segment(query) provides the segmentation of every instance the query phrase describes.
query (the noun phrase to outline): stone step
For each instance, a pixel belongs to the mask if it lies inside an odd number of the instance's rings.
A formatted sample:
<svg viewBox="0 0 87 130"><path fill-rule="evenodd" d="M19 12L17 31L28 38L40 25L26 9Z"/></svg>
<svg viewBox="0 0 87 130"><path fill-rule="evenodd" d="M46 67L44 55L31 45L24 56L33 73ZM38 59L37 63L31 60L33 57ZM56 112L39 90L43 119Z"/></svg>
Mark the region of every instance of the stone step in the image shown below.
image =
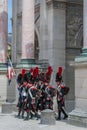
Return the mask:
<svg viewBox="0 0 87 130"><path fill-rule="evenodd" d="M8 113L17 112L17 108L16 103L9 103L5 102L7 103L2 103L1 108L1 112L4 113Z"/></svg>
<svg viewBox="0 0 87 130"><path fill-rule="evenodd" d="M87 113L83 112L85 111L77 110L73 110L70 114L69 112L69 116L67 122L67 123L78 126L86 127L87 129Z"/></svg>

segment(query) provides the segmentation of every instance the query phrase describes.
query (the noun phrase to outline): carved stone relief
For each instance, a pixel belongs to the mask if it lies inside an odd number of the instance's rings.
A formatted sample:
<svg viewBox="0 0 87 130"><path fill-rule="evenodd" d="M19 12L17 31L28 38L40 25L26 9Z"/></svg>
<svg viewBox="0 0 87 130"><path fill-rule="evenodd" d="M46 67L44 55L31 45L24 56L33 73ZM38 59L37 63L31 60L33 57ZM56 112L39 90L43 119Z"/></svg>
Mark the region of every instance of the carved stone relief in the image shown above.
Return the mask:
<svg viewBox="0 0 87 130"><path fill-rule="evenodd" d="M55 9L66 9L66 3L62 1L50 0L46 0L48 7L48 8L53 7Z"/></svg>
<svg viewBox="0 0 87 130"><path fill-rule="evenodd" d="M53 8L58 9L66 9L66 5L65 2L55 1L53 3Z"/></svg>
<svg viewBox="0 0 87 130"><path fill-rule="evenodd" d="M83 26L82 28L83 21L83 17L82 19L83 15L82 6L81 5L69 4L67 6L67 12L66 17L67 29L66 27L67 33L67 47L77 47L75 48L83 46L82 45L82 43L78 43L77 45L76 41L78 39L79 41L80 35L81 34L82 35Z"/></svg>

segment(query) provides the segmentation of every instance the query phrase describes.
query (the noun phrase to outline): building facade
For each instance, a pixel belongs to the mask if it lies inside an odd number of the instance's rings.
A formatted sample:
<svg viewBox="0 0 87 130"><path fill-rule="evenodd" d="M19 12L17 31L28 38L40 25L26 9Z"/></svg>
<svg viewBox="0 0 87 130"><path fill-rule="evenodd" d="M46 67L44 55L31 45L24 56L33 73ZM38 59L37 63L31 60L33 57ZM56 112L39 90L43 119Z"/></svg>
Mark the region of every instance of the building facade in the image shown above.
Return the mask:
<svg viewBox="0 0 87 130"><path fill-rule="evenodd" d="M75 73L74 68L69 64L74 60L76 56L80 55L82 47L83 47L83 1L81 0L79 2L74 0L35 0L34 3L34 16L35 14L34 21L35 25L34 26L34 59L38 62L42 62L46 61L50 65L53 67L53 73L51 83L56 86L55 81L55 73L56 73L59 66L63 66L63 79L66 85L70 87L70 91L66 98L67 98L70 107L70 103L71 105L69 112L70 111L74 108L75 92ZM26 25L23 26L23 1L19 0L13 0L13 16L12 20L13 34L13 38L12 57L13 63L20 63L20 61L22 57L22 38L23 34L22 27L25 27ZM27 5L29 4L29 0L26 0ZM30 12L26 12L27 14ZM24 24L28 24L27 22Z"/></svg>
<svg viewBox="0 0 87 130"><path fill-rule="evenodd" d="M50 64L53 68L53 72L51 82L56 87L55 79L55 75L59 66L63 66L63 78L64 82L70 89L69 93L66 97L67 101L67 110L72 113L69 114L69 119L73 121L83 123L87 126L87 109L86 111L87 105L87 0L32 0L13 0L13 5L12 28L12 43L11 47L12 57L11 56L17 75L24 66L27 70L28 68L37 66L45 68ZM7 45L7 0L1 0L0 3L0 39L0 59L0 100L5 101L9 101L13 102L17 96L16 77L13 78L10 87L8 84L6 75L7 67L6 69L7 55L6 56Z"/></svg>

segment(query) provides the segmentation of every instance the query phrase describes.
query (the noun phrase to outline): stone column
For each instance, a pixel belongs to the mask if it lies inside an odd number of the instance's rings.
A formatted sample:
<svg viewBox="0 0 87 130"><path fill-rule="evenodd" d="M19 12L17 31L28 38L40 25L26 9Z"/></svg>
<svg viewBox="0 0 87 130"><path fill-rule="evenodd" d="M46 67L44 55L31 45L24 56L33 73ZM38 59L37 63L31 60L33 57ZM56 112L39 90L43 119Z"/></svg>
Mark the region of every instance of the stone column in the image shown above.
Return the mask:
<svg viewBox="0 0 87 130"><path fill-rule="evenodd" d="M80 55L85 55L86 54L87 56L87 12L86 14L87 10L87 6L86 8L87 4L87 1L86 0L82 0L84 1L83 4L83 45L82 54Z"/></svg>
<svg viewBox="0 0 87 130"><path fill-rule="evenodd" d="M18 11L17 6L17 0L13 0L12 3L12 49L11 53L12 57L11 55L12 59L12 63L17 63L17 48L20 46L18 45L17 47L17 44L19 44L17 41L17 35L18 37L17 28L17 9ZM20 36L19 35L19 37L20 37Z"/></svg>
<svg viewBox="0 0 87 130"><path fill-rule="evenodd" d="M9 0L0 0L0 100L6 100L6 95L7 97L6 93L7 95L6 89L7 91L7 76L6 78L7 68L6 64L7 60L7 41L8 43L7 39L7 36L8 32L7 34L8 25L8 21L7 23L8 19L8 14L7 9L8 5L7 7L8 1Z"/></svg>
<svg viewBox="0 0 87 130"><path fill-rule="evenodd" d="M22 20L22 61L34 59L34 0L23 0L23 5Z"/></svg>
<svg viewBox="0 0 87 130"><path fill-rule="evenodd" d="M40 60L44 60L48 59L48 28L47 19L48 21L47 16L47 7L46 0L41 0L40 3L40 46L39 44L40 49L39 58Z"/></svg>
<svg viewBox="0 0 87 130"><path fill-rule="evenodd" d="M48 14L48 57L50 65L53 67L52 83L53 84L56 86L55 80L53 79L55 79L55 75L59 66L62 66L63 68L63 72L65 68L65 50L66 34L65 36L66 32L66 4L65 0L60 1L58 0L59 1L53 0L55 1L51 0L47 0Z"/></svg>
<svg viewBox="0 0 87 130"><path fill-rule="evenodd" d="M75 63L73 65L75 68L75 108L69 115L69 121L72 121L72 123L83 125L87 127L87 12L86 14L87 10L87 0L83 0L84 4L83 2L84 7L83 5L84 12L83 10L83 47L81 55L75 58Z"/></svg>
<svg viewBox="0 0 87 130"><path fill-rule="evenodd" d="M22 49L21 62L17 64L17 65L16 67L20 69L25 68L25 69L29 69L29 68L37 66L36 62L35 61L34 53L35 49L34 42L34 8L35 6L34 1L36 0L22 0Z"/></svg>
<svg viewBox="0 0 87 130"><path fill-rule="evenodd" d="M7 38L7 25L8 27L7 22L7 0L0 0L0 63L6 63L7 61L6 62L7 52L7 41L8 43Z"/></svg>
<svg viewBox="0 0 87 130"><path fill-rule="evenodd" d="M55 1L51 0L41 0L40 3L40 49L39 58L45 60L43 59L48 59L48 63L52 66L54 71L52 72L54 72L52 76L53 76L52 79L52 84L54 84L56 85L54 80L55 76L55 74L57 71L58 66L62 66L64 70L65 66L65 39L66 35L65 37L66 25L65 27L66 23L66 5L65 0L60 1L58 0L59 1L53 0Z"/></svg>
<svg viewBox="0 0 87 130"><path fill-rule="evenodd" d="M83 10L83 48L87 48L87 0L82 0L84 1L83 6L84 7Z"/></svg>

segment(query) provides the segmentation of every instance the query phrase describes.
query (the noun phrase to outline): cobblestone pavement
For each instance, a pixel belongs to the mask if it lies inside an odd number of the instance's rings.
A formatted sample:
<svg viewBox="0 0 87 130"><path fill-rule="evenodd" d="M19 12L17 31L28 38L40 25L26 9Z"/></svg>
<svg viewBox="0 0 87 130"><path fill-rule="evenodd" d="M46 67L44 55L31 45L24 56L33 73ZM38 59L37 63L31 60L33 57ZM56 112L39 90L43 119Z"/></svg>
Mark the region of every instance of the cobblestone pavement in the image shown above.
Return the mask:
<svg viewBox="0 0 87 130"><path fill-rule="evenodd" d="M68 124L66 120L64 121L65 120L58 121L57 120L55 125L44 125L40 124L40 120L33 119L33 120L24 121L23 119L19 119L16 117L16 113L13 112L12 114L2 114L1 112L0 117L0 130L87 130L87 128L82 127L78 127L73 125Z"/></svg>

